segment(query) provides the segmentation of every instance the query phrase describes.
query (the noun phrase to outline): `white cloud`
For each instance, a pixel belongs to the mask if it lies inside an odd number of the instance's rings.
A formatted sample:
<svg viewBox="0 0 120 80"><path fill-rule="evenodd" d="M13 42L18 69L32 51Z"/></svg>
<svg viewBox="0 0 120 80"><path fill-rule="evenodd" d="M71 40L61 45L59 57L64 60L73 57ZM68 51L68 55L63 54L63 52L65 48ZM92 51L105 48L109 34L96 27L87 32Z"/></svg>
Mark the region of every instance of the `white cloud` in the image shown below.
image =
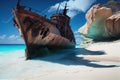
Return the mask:
<svg viewBox="0 0 120 80"><path fill-rule="evenodd" d="M13 34L14 35L9 36L8 39L15 40L17 40L19 37L18 36Z"/></svg>
<svg viewBox="0 0 120 80"><path fill-rule="evenodd" d="M74 30L74 34L78 34L78 33L77 29L75 32Z"/></svg>
<svg viewBox="0 0 120 80"><path fill-rule="evenodd" d="M74 17L75 16L81 12L86 12L86 10L97 0L69 0L69 1L65 1L61 2L61 5L63 5L59 8L63 9L65 7L63 7L65 4L67 2L68 10L69 8L68 14L70 17ZM55 4L53 7L52 5L48 11L51 12L57 10L59 3Z"/></svg>
<svg viewBox="0 0 120 80"><path fill-rule="evenodd" d="M0 44L24 44L24 42L21 37L14 34L9 36L8 36L4 34L0 36Z"/></svg>
<svg viewBox="0 0 120 80"><path fill-rule="evenodd" d="M75 38L80 38L80 33L78 31L74 31Z"/></svg>
<svg viewBox="0 0 120 80"><path fill-rule="evenodd" d="M4 34L0 36L0 40L2 40L6 38L6 35Z"/></svg>
<svg viewBox="0 0 120 80"><path fill-rule="evenodd" d="M24 43L21 37L14 34L12 36L11 34L8 38L9 41L10 39L10 43L15 44L13 43L18 44L23 44Z"/></svg>
<svg viewBox="0 0 120 80"><path fill-rule="evenodd" d="M77 44L80 44L82 40L81 41L80 34L78 31L74 31L74 34L76 41Z"/></svg>

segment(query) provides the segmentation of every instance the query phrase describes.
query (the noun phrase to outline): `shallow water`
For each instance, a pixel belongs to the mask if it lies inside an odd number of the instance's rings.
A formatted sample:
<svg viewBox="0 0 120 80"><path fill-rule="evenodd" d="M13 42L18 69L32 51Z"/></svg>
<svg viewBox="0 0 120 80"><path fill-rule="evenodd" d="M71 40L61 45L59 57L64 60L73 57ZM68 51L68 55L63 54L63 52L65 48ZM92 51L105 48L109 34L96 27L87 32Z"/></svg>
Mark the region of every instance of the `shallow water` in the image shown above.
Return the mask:
<svg viewBox="0 0 120 80"><path fill-rule="evenodd" d="M11 51L17 50L21 50L25 49L26 46L23 44L1 44L0 47L0 52Z"/></svg>
<svg viewBox="0 0 120 80"><path fill-rule="evenodd" d="M27 47L26 46L25 44L0 44L0 52L7 51L22 50L23 50ZM75 44L77 45L74 47L78 48L79 46L79 44Z"/></svg>

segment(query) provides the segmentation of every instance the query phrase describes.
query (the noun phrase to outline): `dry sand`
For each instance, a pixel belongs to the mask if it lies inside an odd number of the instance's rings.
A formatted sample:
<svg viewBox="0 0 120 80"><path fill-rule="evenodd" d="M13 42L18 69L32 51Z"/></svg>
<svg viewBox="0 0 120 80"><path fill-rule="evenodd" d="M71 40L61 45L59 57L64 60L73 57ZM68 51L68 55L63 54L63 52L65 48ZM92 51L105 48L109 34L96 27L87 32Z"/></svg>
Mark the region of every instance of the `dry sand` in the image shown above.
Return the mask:
<svg viewBox="0 0 120 80"><path fill-rule="evenodd" d="M58 53L61 53L59 54L55 54L47 56L42 58L38 58L31 60L25 60L24 51L24 50L15 51L9 52L6 54L5 53L7 52L0 52L0 80L120 80L120 41L116 41L118 42L107 42L95 43L88 47L89 48L83 49L83 48L71 50L64 50Z"/></svg>

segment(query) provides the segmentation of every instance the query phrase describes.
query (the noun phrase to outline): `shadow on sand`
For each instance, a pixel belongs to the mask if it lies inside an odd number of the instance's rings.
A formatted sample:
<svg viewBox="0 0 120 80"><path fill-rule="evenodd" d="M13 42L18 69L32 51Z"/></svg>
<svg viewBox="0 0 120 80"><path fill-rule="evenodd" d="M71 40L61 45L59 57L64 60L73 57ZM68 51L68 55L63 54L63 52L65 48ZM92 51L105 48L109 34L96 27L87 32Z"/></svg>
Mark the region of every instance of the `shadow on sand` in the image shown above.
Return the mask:
<svg viewBox="0 0 120 80"><path fill-rule="evenodd" d="M90 51L83 48L77 48L75 49L64 50L53 52L55 54L51 54L44 57L40 57L32 59L33 60L41 60L50 62L55 63L57 63L65 65L81 65L90 67L99 68L104 68L117 67L116 65L102 65L95 63L91 63L94 62L98 62L96 61L84 59L83 57L79 57L76 55L101 55L106 54L102 51Z"/></svg>

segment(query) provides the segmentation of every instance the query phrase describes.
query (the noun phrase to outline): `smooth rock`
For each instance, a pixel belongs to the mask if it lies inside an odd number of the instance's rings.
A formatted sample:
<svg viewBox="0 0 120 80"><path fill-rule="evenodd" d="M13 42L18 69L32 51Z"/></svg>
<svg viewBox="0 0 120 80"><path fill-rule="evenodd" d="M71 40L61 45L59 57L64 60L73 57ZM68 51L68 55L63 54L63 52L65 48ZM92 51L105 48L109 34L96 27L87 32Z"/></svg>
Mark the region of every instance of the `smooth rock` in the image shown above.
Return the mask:
<svg viewBox="0 0 120 80"><path fill-rule="evenodd" d="M108 33L110 36L110 37L114 37L119 38L120 36L120 12L119 12L115 14L110 17L106 20L106 26Z"/></svg>
<svg viewBox="0 0 120 80"><path fill-rule="evenodd" d="M95 5L87 12L86 17L87 21L85 25L80 28L79 31L81 34L87 37L91 38L95 40L99 40L103 38L109 37L109 36L106 29L105 24L106 19L112 15L112 10L111 9L104 6L105 5L98 4L96 5Z"/></svg>

